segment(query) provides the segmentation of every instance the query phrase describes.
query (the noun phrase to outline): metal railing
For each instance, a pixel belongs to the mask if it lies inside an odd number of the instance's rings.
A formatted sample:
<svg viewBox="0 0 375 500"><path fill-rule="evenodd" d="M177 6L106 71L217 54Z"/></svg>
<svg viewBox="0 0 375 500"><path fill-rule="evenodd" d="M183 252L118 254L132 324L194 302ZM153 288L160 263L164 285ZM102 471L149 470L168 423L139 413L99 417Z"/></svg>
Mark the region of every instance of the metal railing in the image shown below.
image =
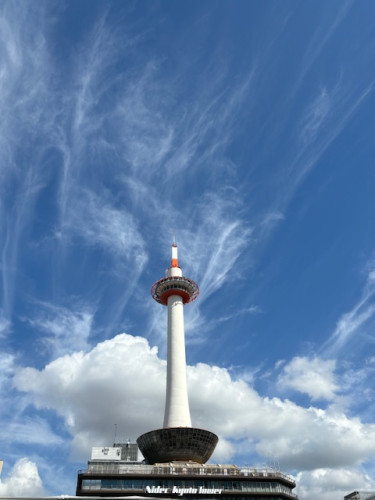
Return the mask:
<svg viewBox="0 0 375 500"><path fill-rule="evenodd" d="M248 467L238 467L234 465L218 465L212 464L204 465L187 463L182 465L173 463L156 465L137 464L105 463L102 462L98 463L91 462L86 470L80 470L79 474L91 475L92 474L116 474L171 475L203 475L208 476L212 475L219 476L235 476L257 478L265 478L265 477L285 480L291 483L295 483L294 478L275 469L269 468L260 469Z"/></svg>

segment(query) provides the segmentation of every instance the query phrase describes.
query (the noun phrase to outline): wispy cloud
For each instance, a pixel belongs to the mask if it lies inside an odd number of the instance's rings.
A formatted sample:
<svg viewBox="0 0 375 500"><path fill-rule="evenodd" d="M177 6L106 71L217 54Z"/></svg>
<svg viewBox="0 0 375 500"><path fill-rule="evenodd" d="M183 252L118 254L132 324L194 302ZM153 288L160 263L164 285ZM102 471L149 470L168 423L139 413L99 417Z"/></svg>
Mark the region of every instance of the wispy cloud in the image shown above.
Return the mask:
<svg viewBox="0 0 375 500"><path fill-rule="evenodd" d="M126 207L116 208L104 199L95 195L92 191L82 189L77 191L73 206L69 208L69 215L66 220L65 227L69 230L69 234L73 234L84 239L90 245L98 245L104 247L107 252L113 255L119 265L129 263L132 270L138 274L141 273L147 261L147 254L144 240L140 232L140 229L134 216L128 211Z"/></svg>
<svg viewBox="0 0 375 500"><path fill-rule="evenodd" d="M314 77L308 80L323 58L324 50L347 20L354 3L349 1L342 4L339 9L327 9L310 38L306 38L306 45L301 41L301 55L300 64L296 64L293 69L296 73L293 83L285 93L283 101L275 101L275 109L268 119L262 116L261 135L255 132L255 139L259 146L255 159L259 165L267 165L268 173L272 172L271 162L277 166L274 174L269 176L263 186L272 192L268 206L263 207L265 213L274 212L285 213L292 198L302 183L349 124L354 115L359 112L373 92L375 82L371 72L366 72L361 80L357 78L351 66L341 65L339 61L318 79ZM253 85L260 95L263 91L262 85L268 90L269 65L274 62L276 67L278 62L266 58L260 66ZM262 151L261 137L267 136L270 147L267 151ZM366 56L370 57L371 46L367 46ZM289 17L289 21L299 11L297 9Z"/></svg>
<svg viewBox="0 0 375 500"><path fill-rule="evenodd" d="M310 39L304 55L300 71L294 85L291 90L291 95L293 96L304 80L329 41L333 36L348 15L354 2L350 1L343 2L338 9L334 8L333 16L325 16L320 23L316 25L313 35Z"/></svg>
<svg viewBox="0 0 375 500"><path fill-rule="evenodd" d="M10 383L10 380L13 375L15 367L15 359L14 355L9 353L3 352L0 356L0 389L2 390L9 387Z"/></svg>
<svg viewBox="0 0 375 500"><path fill-rule="evenodd" d="M110 268L107 272L112 276L115 283L122 279L126 284L116 296L111 298L111 313L105 329L107 335L113 335L113 325L116 325L134 292L137 288L140 279L148 261L148 253L139 222L135 216L123 205L116 207L103 197L99 197L89 190L78 190L74 199L72 198L65 217L64 232L68 241L73 238L77 238L84 242L85 246L94 251L98 247L104 250L112 259Z"/></svg>
<svg viewBox="0 0 375 500"><path fill-rule="evenodd" d="M361 298L350 311L343 314L337 322L336 328L321 348L320 352L326 356L338 356L342 349L352 340L355 334L357 346L363 344L358 336L362 332L366 331L366 326L370 321L374 319L375 311L375 273L372 268L368 273L365 285L364 285Z"/></svg>
<svg viewBox="0 0 375 500"><path fill-rule="evenodd" d="M200 313L200 305L226 283L241 276L242 269L236 265L243 254L250 252L252 228L240 218L241 205L236 198L234 189L231 196L222 197L218 194L210 193L198 200L190 221L183 220L179 212L175 213L172 220L176 222L176 227L180 228L177 237L180 259L183 273L196 281L200 288L200 299L193 309L187 308L186 313L186 330L190 341L197 340L206 330L214 327L220 319L216 317L211 319L208 326L207 320ZM162 233L164 237L172 227L168 220L163 220L162 225L163 229ZM246 265L250 265L250 255L247 255ZM170 239L165 249L169 252Z"/></svg>
<svg viewBox="0 0 375 500"><path fill-rule="evenodd" d="M4 444L21 443L37 445L36 444L47 447L51 445L60 445L63 443L63 439L52 431L46 420L38 417L31 418L23 416L22 419L14 421L2 426L0 433L1 440Z"/></svg>
<svg viewBox="0 0 375 500"><path fill-rule="evenodd" d="M342 75L335 87L330 90L326 88L320 90L317 96L310 102L302 113L300 123L295 131L296 142L290 149L287 158L281 159L283 176L287 181L282 184L279 195L276 199L278 209L282 211L286 208L297 188L315 166L333 142L348 124L353 115L361 106L373 90L375 81L364 83L360 88L356 85L349 84Z"/></svg>
<svg viewBox="0 0 375 500"><path fill-rule="evenodd" d="M235 217L236 209L240 212L242 206L235 200L235 191L232 197L223 198L218 194L210 194L202 198L198 203L196 209L196 217L191 220L189 229L184 229L181 233L180 242L182 261L186 263L186 267L199 281L203 300L207 299L214 292L223 285L225 281L239 275L241 271L234 266L245 249L249 250L249 245L251 241L251 228L239 216ZM199 224L194 225L198 217Z"/></svg>
<svg viewBox="0 0 375 500"><path fill-rule="evenodd" d="M94 314L90 309L72 310L52 304L44 303L39 303L39 309L43 311L36 317L28 319L29 324L42 334L41 341L45 348L53 358L78 350L86 351L89 347L89 337L91 332Z"/></svg>
<svg viewBox="0 0 375 500"><path fill-rule="evenodd" d="M201 88L180 107L175 104L181 93L180 84L190 66L184 63L177 70L174 84L165 86L162 58L151 56L145 64L135 57L137 44L142 42L143 34L109 29L104 12L88 37L82 41L75 57L66 60L65 73L74 67L74 73L60 89L56 99L54 84L61 76L61 70L56 68L47 42L48 30L44 27L40 31L43 35L33 38L28 31L16 30L6 41L7 61L5 90L19 97L20 116L26 117L20 129L12 122L14 114L9 111L6 132L13 131L8 144L17 144L18 139L37 129L45 140L44 146L35 149L42 158L48 150L57 154L61 175L45 168L45 162L19 162L19 167L28 172L23 181L22 200L14 207L14 215L0 221L3 230L2 256L4 311L10 317L14 283L18 260L17 249L41 190L53 177L58 195L56 201L60 214L60 222L54 221L55 285L58 290L58 275L63 273L64 253L72 238L82 238L88 248L98 246L113 256L114 262L129 273L128 285L119 300L115 315L119 316L137 285L147 261L147 253L140 225L166 227L166 215L175 212L179 227L187 226L173 193L167 193L165 183L178 175L175 191L178 195L183 192L185 182L193 172L204 169L210 177L234 168L224 151L232 140L236 115L252 83L252 73L234 81L223 67L216 68L217 78ZM194 221L195 227L207 236L206 258L199 274L207 267L200 285L213 291L223 283L242 251L250 233L238 216L224 215L224 205L214 193L218 185L214 182L211 188L201 187L206 191ZM108 173L114 174L114 181L122 175L126 176L127 196L108 196L108 191L101 183L107 182ZM24 67L22 60L30 52L34 60L25 78L32 93L18 88L18 95L10 84ZM121 58L132 60L127 73L117 75L114 68ZM15 9L4 17L4 25L10 27L16 15ZM47 12L31 12L44 22ZM20 160L12 148L12 164ZM119 52L117 46L128 49Z"/></svg>
<svg viewBox="0 0 375 500"><path fill-rule="evenodd" d="M301 138L304 143L310 143L315 139L318 132L323 123L327 116L330 111L331 101L330 97L324 88L319 94L314 102L312 103L310 108L302 119L302 125L300 135Z"/></svg>
<svg viewBox="0 0 375 500"><path fill-rule="evenodd" d="M251 305L251 306L245 308L239 309L234 312L224 316L218 316L217 321L220 322L224 322L232 319L242 315L253 314L258 314L262 312L262 310L259 306L255 305Z"/></svg>
<svg viewBox="0 0 375 500"><path fill-rule="evenodd" d="M4 337L10 332L11 328L11 323L9 319L5 317L5 316L2 310L0 308L0 338Z"/></svg>
<svg viewBox="0 0 375 500"><path fill-rule="evenodd" d="M17 276L19 251L22 237L28 224L32 218L36 197L45 180L44 163L44 155L50 144L48 131L53 130L55 112L50 100L52 94L54 73L50 64L47 46L44 34L46 30L46 17L43 5L26 4L21 7L18 2L7 2L1 5L0 16L0 97L2 104L2 118L0 126L0 190L2 195L0 205L0 264L2 275L3 307L6 317L10 318L12 312L14 295L14 282Z"/></svg>

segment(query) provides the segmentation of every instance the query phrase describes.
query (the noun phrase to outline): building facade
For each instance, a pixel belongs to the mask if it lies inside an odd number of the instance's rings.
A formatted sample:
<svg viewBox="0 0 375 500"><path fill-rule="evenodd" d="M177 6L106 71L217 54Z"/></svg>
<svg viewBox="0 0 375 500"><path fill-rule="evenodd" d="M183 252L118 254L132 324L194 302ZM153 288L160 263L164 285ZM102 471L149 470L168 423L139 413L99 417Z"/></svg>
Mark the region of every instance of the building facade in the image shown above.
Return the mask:
<svg viewBox="0 0 375 500"><path fill-rule="evenodd" d="M373 491L353 491L353 492L349 494L344 497L344 500L375 500L375 492Z"/></svg>
<svg viewBox="0 0 375 500"><path fill-rule="evenodd" d="M295 485L293 478L273 469L257 469L221 464L200 464L192 462L175 462L150 464L108 460L93 459L89 461L87 469L78 473L77 496L107 497L128 496L197 499L209 498L245 500L261 499L268 500L296 499L298 497L292 492Z"/></svg>

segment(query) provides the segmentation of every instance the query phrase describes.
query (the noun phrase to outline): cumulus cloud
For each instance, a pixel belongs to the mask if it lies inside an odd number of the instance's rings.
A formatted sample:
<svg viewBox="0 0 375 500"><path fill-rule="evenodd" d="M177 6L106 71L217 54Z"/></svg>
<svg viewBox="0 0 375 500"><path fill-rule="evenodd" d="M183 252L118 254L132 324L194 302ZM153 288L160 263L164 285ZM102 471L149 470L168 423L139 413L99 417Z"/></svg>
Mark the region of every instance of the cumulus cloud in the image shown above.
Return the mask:
<svg viewBox="0 0 375 500"><path fill-rule="evenodd" d="M45 496L46 492L39 474L38 469L35 463L26 458L22 458L17 461L10 472L9 476L0 482L0 497L38 497Z"/></svg>
<svg viewBox="0 0 375 500"><path fill-rule="evenodd" d="M329 400L333 400L339 388L336 382L334 371L337 363L333 360L323 360L316 357L311 359L306 357L302 357L296 356L290 362L283 367L283 370L278 379L279 388L286 389L290 388L306 394L310 396L312 400L322 399Z"/></svg>
<svg viewBox="0 0 375 500"><path fill-rule="evenodd" d="M297 485L296 492L302 500L324 500L341 499L346 495L354 491L362 490L375 491L375 481L369 475L358 469L351 468L347 469L337 468L339 469L327 469L319 468L313 471L306 471L298 473L296 479Z"/></svg>
<svg viewBox="0 0 375 500"><path fill-rule="evenodd" d="M260 457L274 456L284 468L300 470L312 470L318 467L344 467L356 465L375 454L375 424L363 424L358 418L351 418L332 409L323 410L316 407L304 408L288 400L262 398L255 390L242 380L233 380L226 369L200 363L188 368L188 383L193 424L198 427L209 428L223 440L213 460L230 461L238 450L251 456L256 454ZM88 353L78 352L56 359L40 371L32 368L20 368L13 381L18 390L27 392L36 407L53 409L64 418L67 427L73 437L73 456L82 459L87 458L91 446L111 443L114 422L126 436L134 439L144 432L161 426L165 392L165 361L160 359L156 348L152 348L144 338L121 334L110 340L100 343Z"/></svg>
<svg viewBox="0 0 375 500"><path fill-rule="evenodd" d="M49 364L41 371L30 368L21 369L16 376L15 383L17 388L31 393L36 408L48 408L56 410L65 420L68 429L73 436L73 455L82 459L86 458L90 447L96 444L108 444L112 438L114 423L118 424L119 431L123 430L129 438L134 439L143 432L150 429L150 423L157 427L162 425L164 394L163 381L165 377L165 362L159 360L156 348L150 348L146 340L140 337L132 337L124 334L99 344L89 353L77 352L57 359Z"/></svg>

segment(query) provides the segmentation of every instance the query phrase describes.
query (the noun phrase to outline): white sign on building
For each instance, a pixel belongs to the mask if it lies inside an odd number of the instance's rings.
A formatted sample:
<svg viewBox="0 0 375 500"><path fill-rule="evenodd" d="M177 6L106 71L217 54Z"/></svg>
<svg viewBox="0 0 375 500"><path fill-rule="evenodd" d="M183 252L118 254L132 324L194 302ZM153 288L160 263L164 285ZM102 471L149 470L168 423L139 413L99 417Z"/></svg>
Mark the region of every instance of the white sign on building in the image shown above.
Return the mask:
<svg viewBox="0 0 375 500"><path fill-rule="evenodd" d="M94 447L92 448L91 459L94 460L110 460L112 461L117 460L121 460L121 448L119 447Z"/></svg>

